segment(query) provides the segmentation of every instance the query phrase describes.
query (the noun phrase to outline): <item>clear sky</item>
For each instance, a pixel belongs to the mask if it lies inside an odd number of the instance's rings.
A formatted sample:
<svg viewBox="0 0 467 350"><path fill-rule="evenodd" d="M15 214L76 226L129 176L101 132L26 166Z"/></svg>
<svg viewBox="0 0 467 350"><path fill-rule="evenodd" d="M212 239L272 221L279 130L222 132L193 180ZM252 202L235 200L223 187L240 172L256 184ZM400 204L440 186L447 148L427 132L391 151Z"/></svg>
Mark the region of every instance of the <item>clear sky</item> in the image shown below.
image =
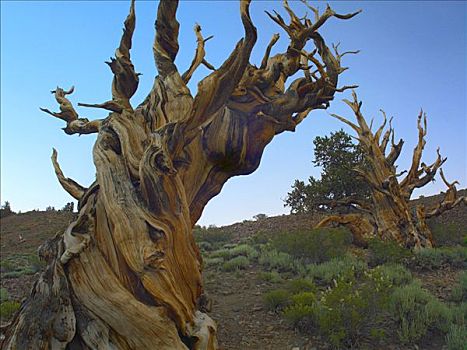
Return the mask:
<svg viewBox="0 0 467 350"><path fill-rule="evenodd" d="M94 180L95 172L91 154L95 136L68 136L62 130L63 122L39 111L39 106L58 111L58 107L50 91L58 85L66 89L75 84L75 92L70 98L72 102L100 103L110 99L111 71L103 62L114 54L129 7L129 1L1 1L1 201L9 200L14 211L26 211L51 205L60 208L72 199L58 184L50 160L52 147L58 148L60 165L65 174L86 186ZM364 12L347 22L331 18L321 31L328 44L340 42L342 50L362 50L358 56L345 56L343 63L351 68L342 75L341 84L359 84L358 95L364 101L363 109L367 118L375 116L380 120L379 108L383 108L393 119L397 137L402 137L406 142L398 164L400 170L408 168L417 136L416 118L421 106L428 113L428 133L424 161L430 163L435 159L437 146L448 160L443 168L448 179L459 179L462 188L467 186L466 155L466 31L466 1L382 1L330 2L338 12L351 12L361 8ZM282 204L295 178L305 180L311 175L319 176L320 170L312 166L313 138L341 128L342 124L329 116L328 112L353 117L341 99L350 96L350 91L337 96L328 111L313 111L296 132L279 134L266 149L259 169L252 175L233 178L225 186L222 192L208 204L199 223L205 225L212 224L221 225L249 219L256 214L276 215L289 212ZM218 67L231 51L243 32L239 15L238 1L188 1L181 1L177 17L181 25L177 63L181 72L189 66L195 50L194 23L200 23L204 36L215 35L206 45L207 60ZM142 101L151 87L156 72L152 57L153 27L158 2L136 1L137 24L132 54L136 70L141 73L139 89L131 101L136 105ZM285 50L287 43L285 34L263 11L275 9L283 13L280 1L253 1L250 12L260 35L250 62L259 64L265 48L273 33L281 33L281 39L275 50ZM93 109L77 108L80 115L92 119L105 117L107 112ZM442 182L437 181L414 194L434 194L444 189ZM192 79L190 87L194 94L196 82L209 72L201 67ZM304 6L297 0L292 3L298 14L306 12ZM326 5L319 1L318 6L323 11Z"/></svg>

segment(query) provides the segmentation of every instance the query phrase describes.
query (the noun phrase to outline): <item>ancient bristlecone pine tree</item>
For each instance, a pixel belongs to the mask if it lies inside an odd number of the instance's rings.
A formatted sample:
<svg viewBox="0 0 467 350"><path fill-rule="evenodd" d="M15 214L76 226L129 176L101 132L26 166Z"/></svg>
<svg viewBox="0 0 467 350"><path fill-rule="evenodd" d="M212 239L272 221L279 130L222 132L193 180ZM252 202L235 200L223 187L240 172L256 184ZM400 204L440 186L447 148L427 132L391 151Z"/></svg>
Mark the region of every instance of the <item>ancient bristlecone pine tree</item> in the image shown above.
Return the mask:
<svg viewBox="0 0 467 350"><path fill-rule="evenodd" d="M353 169L365 179L370 186L371 196L368 201L349 197L344 200L334 202L333 206L344 205L354 207L355 213L344 215L332 215L322 220L317 226L319 227L334 224L347 226L353 233L355 241L361 244L368 238L377 236L383 239L396 241L400 244L411 248L432 247L434 243L426 219L436 216L462 203L467 204L467 197L458 197L455 185L457 181L450 183L446 180L441 168L447 158L442 158L438 150L436 159L430 166L421 161L427 129L426 116L421 110L417 120L418 134L418 142L413 152L412 163L409 170L397 173L395 163L401 152L403 144L402 138L398 143L394 143L394 131L389 120L389 128L385 130L387 119L383 111L384 122L374 133L372 129L372 122L368 125L361 112L361 103L353 92L353 101L344 100L350 107L356 116L357 124L337 115L332 115L350 126L357 134L357 138L367 161L368 169ZM414 189L422 187L434 180L438 168L442 179L448 188L443 200L434 207L427 210L423 204L416 205L415 211L411 209L409 202ZM385 152L390 141L391 143L390 152ZM398 178L407 172L403 180Z"/></svg>
<svg viewBox="0 0 467 350"><path fill-rule="evenodd" d="M196 26L197 49L191 65L185 73L180 73L174 62L178 51L179 24L176 19L177 0L161 0L158 6L153 49L158 75L146 99L135 109L129 101L137 89L139 78L130 59L130 52L135 24L135 6L132 2L120 43L112 60L108 63L113 73L112 100L99 104L78 104L87 107L102 108L111 111L107 118L93 121L80 117L67 96L74 91L58 88L53 91L61 112L43 111L66 122L64 130L68 135L98 133L93 152L97 180L87 188L64 176L58 164L55 149L52 158L60 184L78 201L79 215L66 230L41 246L38 253L48 264L6 332L2 347L11 349L216 349L216 324L205 313L207 306L201 278L202 260L191 231L208 201L220 192L226 181L233 176L252 173L258 166L265 146L280 132L293 131L311 110L327 108L335 93L349 87L337 88L338 77L345 69L340 64L341 54L328 48L318 30L329 18L349 19L358 13L339 15L329 7L322 13L305 3L314 14L314 19L298 18L284 0L284 7L290 19L289 24L278 14L267 14L289 35L290 43L286 52L269 57L271 49L280 36L273 35L259 68L248 62L258 34L249 14L250 0L239 1L244 35L223 64L217 69L205 60L205 43L200 26ZM192 96L186 84L201 64L213 71L199 83L196 95ZM305 73L286 88L286 79L300 71ZM306 53L305 46L310 40L316 49Z"/></svg>

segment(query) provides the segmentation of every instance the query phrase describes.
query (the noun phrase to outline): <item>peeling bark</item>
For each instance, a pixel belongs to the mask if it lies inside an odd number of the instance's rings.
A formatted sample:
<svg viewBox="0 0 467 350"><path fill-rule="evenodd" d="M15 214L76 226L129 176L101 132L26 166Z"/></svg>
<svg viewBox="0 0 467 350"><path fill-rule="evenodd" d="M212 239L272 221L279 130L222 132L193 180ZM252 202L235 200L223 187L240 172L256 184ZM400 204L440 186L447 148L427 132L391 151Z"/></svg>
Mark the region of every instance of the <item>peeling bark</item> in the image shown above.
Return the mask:
<svg viewBox="0 0 467 350"><path fill-rule="evenodd" d="M426 143L425 137L427 133L426 115L421 111L417 119L418 141L413 153L412 162L410 170L397 173L395 163L401 152L403 143L402 139L396 144L394 140L394 131L390 120L388 129L384 132L387 120L385 113L382 111L384 118L383 124L373 133L372 124L368 125L361 112L361 105L354 91L352 101L345 100L356 116L357 124L337 115L333 116L350 126L357 134L357 138L368 162L369 169L353 169L369 183L371 191L371 198L366 204L349 198L333 205L346 205L360 211L358 215L354 214L328 217L318 224L319 228L332 223L340 225L348 226L354 235L355 241L362 245L366 238L377 236L385 240L392 240L411 248L433 247L434 242L429 228L425 219L442 214L445 211L463 203L467 205L467 197L458 197L455 186L457 182L449 183L445 178L441 168L447 158L442 158L438 149L436 159L431 165L427 165L421 161L423 150ZM410 207L409 202L414 189L423 187L434 179L438 169L444 182L448 188L443 201L433 208L426 209L423 205L418 205L414 212ZM385 151L391 139L391 149L387 155ZM397 179L405 173L408 173L401 181Z"/></svg>
<svg viewBox="0 0 467 350"><path fill-rule="evenodd" d="M338 76L344 70L340 65L340 56L331 52L317 31L331 16L346 20L357 14L339 15L329 8L320 16L317 11L315 21L300 19L284 4L291 20L289 25L279 15L271 17L289 34L290 42L287 52L269 57L271 49L279 37L274 37L259 68L248 62L257 37L249 12L250 0L239 1L244 35L225 62L217 70L206 62L201 27L195 27L198 45L193 62L184 75L180 74L174 62L178 51L177 1L161 0L158 8L155 40L153 49L158 75L145 101L134 109L129 101L138 87L138 76L131 61L130 52L136 22L135 4L132 0L120 44L109 64L113 73L112 100L95 104L81 103L80 106L108 109L110 113L106 119L91 121L80 117L66 96L74 92L57 88L54 93L61 112L43 111L65 121L67 134L98 133L93 152L97 180L87 188L64 176L58 164L55 149L52 158L59 183L78 201L79 215L63 234L58 235L40 248L40 256L49 264L6 332L2 349L217 349L215 322L204 312L206 301L202 283L202 259L192 234L192 229L209 200L220 192L226 181L233 176L252 173L258 166L264 149L276 134L295 128L311 110L327 108L335 93L344 90L337 87ZM186 85L193 73L202 64L214 70L199 83L197 94L193 98ZM297 79L285 88L287 79L301 70L307 71L305 77ZM310 40L317 49L308 54L303 49ZM304 70L302 64L310 62L310 67ZM316 72L309 71L315 64Z"/></svg>

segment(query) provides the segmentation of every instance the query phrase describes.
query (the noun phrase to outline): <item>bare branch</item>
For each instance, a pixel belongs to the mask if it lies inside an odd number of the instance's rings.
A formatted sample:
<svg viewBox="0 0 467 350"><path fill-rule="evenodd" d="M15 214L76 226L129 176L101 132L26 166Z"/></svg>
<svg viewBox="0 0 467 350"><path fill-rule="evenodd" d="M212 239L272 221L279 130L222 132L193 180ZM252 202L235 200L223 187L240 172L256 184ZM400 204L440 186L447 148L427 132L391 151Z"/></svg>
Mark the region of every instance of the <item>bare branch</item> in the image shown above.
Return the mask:
<svg viewBox="0 0 467 350"><path fill-rule="evenodd" d="M114 101L108 101L103 103L99 104L78 103L78 106L85 107L95 108L99 108L107 110L118 113L122 113L123 109L120 104Z"/></svg>
<svg viewBox="0 0 467 350"><path fill-rule="evenodd" d="M122 36L119 47L115 50L115 58L111 58L107 63L114 75L112 83L112 97L113 103L119 104L122 109L132 109L129 100L133 96L137 89L139 82L139 74L136 73L130 57L130 52L132 44L132 38L135 28L136 19L135 12L135 0L132 0L129 13L124 23L123 35Z"/></svg>
<svg viewBox="0 0 467 350"><path fill-rule="evenodd" d="M53 152L51 157L54 169L57 177L60 183L65 190L75 199L80 200L85 192L86 188L80 185L75 181L69 178L65 177L59 165L57 158L57 152L55 148L53 148Z"/></svg>
<svg viewBox="0 0 467 350"><path fill-rule="evenodd" d="M205 52L204 45L206 41L210 40L213 36L203 39L201 32L201 26L197 23L194 28L195 34L197 38L197 46L195 56L189 68L182 76L183 81L187 84L191 78L195 70L202 64L204 60Z"/></svg>
<svg viewBox="0 0 467 350"><path fill-rule="evenodd" d="M221 67L202 80L198 85L198 92L193 103L193 111L187 122L190 125L186 133L188 133L196 129L225 104L240 81L248 65L250 55L257 38L257 31L251 19L249 11L250 0L242 0L240 3L240 11L245 33L245 37L238 42L234 50L226 61L222 65Z"/></svg>
<svg viewBox="0 0 467 350"><path fill-rule="evenodd" d="M272 47L276 44L280 37L280 35L278 34L274 34L269 43L267 47L263 58L261 64L260 69L265 69L267 66L268 61Z"/></svg>
<svg viewBox="0 0 467 350"><path fill-rule="evenodd" d="M157 19L155 23L156 34L153 49L156 64L159 76L164 77L177 70L175 63L175 59L179 49L178 39L179 29L179 24L176 18L176 13L178 5L178 0L161 0L159 3L157 15Z"/></svg>
<svg viewBox="0 0 467 350"><path fill-rule="evenodd" d="M100 126L102 121L100 120L89 121L87 118L79 118L78 114L74 108L72 104L65 96L72 93L74 90L73 86L68 92L59 87L57 87L56 90L51 91L51 93L55 94L55 99L59 104L60 112L52 112L44 107L39 109L44 112L62 120L66 121L67 125L63 130L69 135L77 133L80 134L89 134L98 132Z"/></svg>

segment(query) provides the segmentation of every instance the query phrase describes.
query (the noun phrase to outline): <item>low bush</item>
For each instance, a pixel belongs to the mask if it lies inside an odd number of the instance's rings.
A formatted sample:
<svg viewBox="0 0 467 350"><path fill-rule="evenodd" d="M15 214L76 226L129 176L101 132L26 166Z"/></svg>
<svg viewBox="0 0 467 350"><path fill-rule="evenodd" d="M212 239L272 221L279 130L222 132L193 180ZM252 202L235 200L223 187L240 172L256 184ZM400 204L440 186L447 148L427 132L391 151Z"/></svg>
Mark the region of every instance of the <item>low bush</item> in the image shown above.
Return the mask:
<svg viewBox="0 0 467 350"><path fill-rule="evenodd" d="M0 304L0 318L2 323L6 321L11 318L15 312L19 309L20 305L21 304L15 301L5 301L1 303Z"/></svg>
<svg viewBox="0 0 467 350"><path fill-rule="evenodd" d="M399 328L398 331L399 339L405 343L412 343L417 341L427 334L429 329L437 329L445 333L452 319L452 314L449 308L426 290L422 288L418 281L414 281L409 285L397 288L392 295L390 301L390 308L392 313L395 318Z"/></svg>
<svg viewBox="0 0 467 350"><path fill-rule="evenodd" d="M368 245L368 263L371 267L384 264L391 263L400 263L404 264L410 259L412 255L411 251L399 245L393 241L384 241L378 238L374 238L369 240Z"/></svg>
<svg viewBox="0 0 467 350"><path fill-rule="evenodd" d="M218 266L222 264L223 264L224 260L223 258L212 258L208 257L203 259L204 263L204 266L207 267Z"/></svg>
<svg viewBox="0 0 467 350"><path fill-rule="evenodd" d="M0 288L0 303L1 303L8 300L9 299L9 295L7 290L4 288Z"/></svg>
<svg viewBox="0 0 467 350"><path fill-rule="evenodd" d="M423 269L427 269L431 270L438 269L444 266L448 266L460 268L464 268L467 267L467 248L465 247L458 246L456 247L428 248L421 249L415 252L415 259L413 263L417 268Z"/></svg>
<svg viewBox="0 0 467 350"><path fill-rule="evenodd" d="M259 254L258 253L255 248L247 244L241 244L231 249L230 250L230 257L243 256L245 256L251 259L257 258Z"/></svg>
<svg viewBox="0 0 467 350"><path fill-rule="evenodd" d="M311 305L305 304L295 303L292 305L288 306L284 309L283 314L286 320L291 323L294 327L303 328L307 327L313 323L315 308Z"/></svg>
<svg viewBox="0 0 467 350"><path fill-rule="evenodd" d="M458 302L467 301L467 271L463 271L460 275L459 281L458 284L456 284L452 290L450 299L453 301Z"/></svg>
<svg viewBox="0 0 467 350"><path fill-rule="evenodd" d="M449 330L446 336L446 344L448 350L467 350L467 325L459 325L453 324L449 326Z"/></svg>
<svg viewBox="0 0 467 350"><path fill-rule="evenodd" d="M210 252L209 257L212 258L221 258L227 260L229 257L230 259L231 252L230 254L230 249L225 248L221 248L223 249L220 249Z"/></svg>
<svg viewBox="0 0 467 350"><path fill-rule="evenodd" d="M311 281L306 279L300 278L288 281L286 285L286 289L288 290L290 294L297 294L303 292L316 292L316 288L315 284Z"/></svg>
<svg viewBox="0 0 467 350"><path fill-rule="evenodd" d="M225 271L235 271L241 269L245 269L249 266L250 262L248 258L244 256L237 256L227 261L222 265L222 269Z"/></svg>
<svg viewBox="0 0 467 350"><path fill-rule="evenodd" d="M277 289L279 290L273 290L265 294L263 297L264 302L268 309L274 311L281 309L282 309L290 303L290 295L288 291L281 289Z"/></svg>
<svg viewBox="0 0 467 350"><path fill-rule="evenodd" d="M272 271L264 271L260 272L258 276L261 280L273 283L277 283L282 282L282 278L280 274L276 271L274 270Z"/></svg>
<svg viewBox="0 0 467 350"><path fill-rule="evenodd" d="M273 249L274 250L264 250L260 253L258 262L259 261L260 265L270 269L274 269L283 272L287 272L285 271L293 272L297 271L297 266L300 262L296 262L292 256L288 254L283 252L279 252Z"/></svg>
<svg viewBox="0 0 467 350"><path fill-rule="evenodd" d="M372 270L378 272L387 277L390 281L392 285L397 286L405 285L411 282L413 279L411 272L401 264L384 264L386 265L381 265Z"/></svg>
<svg viewBox="0 0 467 350"><path fill-rule="evenodd" d="M434 223L428 223L433 237L433 240L437 247L442 246L449 246L462 245L464 240L467 236L467 225L463 224L447 223L448 224Z"/></svg>
<svg viewBox="0 0 467 350"><path fill-rule="evenodd" d="M231 239L231 235L223 230L218 228L204 228L199 226L195 226L193 230L193 234L195 238L196 242L207 242L211 244L213 248L218 248Z"/></svg>
<svg viewBox="0 0 467 350"><path fill-rule="evenodd" d="M208 242L202 241L198 243L198 246L201 251L211 251L212 249L212 244Z"/></svg>
<svg viewBox="0 0 467 350"><path fill-rule="evenodd" d="M345 254L352 241L352 236L348 230L341 228L337 229L333 228L320 228L307 231L302 231L284 232L276 235L271 241L272 246L277 250L288 254L296 259L300 259L306 263L320 263Z"/></svg>
<svg viewBox="0 0 467 350"><path fill-rule="evenodd" d="M327 262L320 264L311 264L306 266L307 271L305 276L319 283L328 285L339 278L351 277L360 275L367 267L365 262L350 255L339 258L335 258Z"/></svg>

